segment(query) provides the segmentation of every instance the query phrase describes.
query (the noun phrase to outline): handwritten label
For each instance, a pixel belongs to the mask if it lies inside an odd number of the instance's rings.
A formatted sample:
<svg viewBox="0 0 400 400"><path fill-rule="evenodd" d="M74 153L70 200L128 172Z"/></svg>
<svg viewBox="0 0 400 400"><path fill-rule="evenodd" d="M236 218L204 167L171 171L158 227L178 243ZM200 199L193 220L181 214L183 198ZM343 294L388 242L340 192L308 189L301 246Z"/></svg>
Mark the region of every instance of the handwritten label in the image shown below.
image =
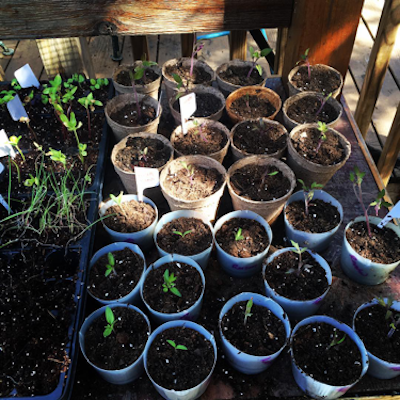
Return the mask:
<svg viewBox="0 0 400 400"><path fill-rule="evenodd" d="M147 188L155 187L159 185L159 173L158 169L154 168L136 167L135 165L134 169L137 189L137 193L139 201L143 201L143 191Z"/></svg>
<svg viewBox="0 0 400 400"><path fill-rule="evenodd" d="M14 72L14 75L18 82L22 88L26 88L34 86L39 89L40 84L38 80L32 70L29 64L25 64L24 66Z"/></svg>
<svg viewBox="0 0 400 400"><path fill-rule="evenodd" d="M10 156L15 159L16 154L14 149L9 142L9 138L3 128L1 131L0 129L0 157L9 156Z"/></svg>
<svg viewBox="0 0 400 400"><path fill-rule="evenodd" d="M0 196L0 204L3 205L6 210L10 213L12 213L12 211L9 205L5 200L1 194Z"/></svg>
<svg viewBox="0 0 400 400"><path fill-rule="evenodd" d="M400 218L400 201L396 203L396 204L389 212L381 221L377 226L379 227L377 228L382 228L389 222L393 219L396 218Z"/></svg>
<svg viewBox="0 0 400 400"><path fill-rule="evenodd" d="M29 118L24 107L18 95L16 95L12 100L7 103L7 108L11 116L14 121L19 121L21 117Z"/></svg>
<svg viewBox="0 0 400 400"><path fill-rule="evenodd" d="M195 93L190 93L189 95L183 96L179 98L180 108L181 119L182 129L182 133L185 134L187 133L187 129L186 124L189 117L195 112L197 108L196 99Z"/></svg>

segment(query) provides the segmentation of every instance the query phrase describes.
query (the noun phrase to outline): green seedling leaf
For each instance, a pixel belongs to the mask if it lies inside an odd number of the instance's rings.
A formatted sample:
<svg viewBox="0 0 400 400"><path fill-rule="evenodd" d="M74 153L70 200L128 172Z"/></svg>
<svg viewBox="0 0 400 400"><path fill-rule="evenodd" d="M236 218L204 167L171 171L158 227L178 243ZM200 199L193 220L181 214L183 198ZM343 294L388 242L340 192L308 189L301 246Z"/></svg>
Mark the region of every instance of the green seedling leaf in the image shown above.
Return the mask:
<svg viewBox="0 0 400 400"><path fill-rule="evenodd" d="M251 297L248 301L246 305L245 313L244 318L244 325L246 325L247 321L247 319L253 315L251 312L253 304L253 297Z"/></svg>
<svg viewBox="0 0 400 400"><path fill-rule="evenodd" d="M239 228L235 235L235 241L239 241L244 239L244 236L242 234L242 228Z"/></svg>

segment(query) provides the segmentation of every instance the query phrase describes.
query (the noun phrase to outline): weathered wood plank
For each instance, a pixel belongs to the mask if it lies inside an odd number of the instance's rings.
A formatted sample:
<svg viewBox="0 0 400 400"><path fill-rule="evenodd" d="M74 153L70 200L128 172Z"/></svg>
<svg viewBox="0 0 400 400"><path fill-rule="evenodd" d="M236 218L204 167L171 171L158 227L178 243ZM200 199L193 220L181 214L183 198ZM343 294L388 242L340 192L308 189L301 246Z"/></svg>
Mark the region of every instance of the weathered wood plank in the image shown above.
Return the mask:
<svg viewBox="0 0 400 400"><path fill-rule="evenodd" d="M191 33L187 34L181 34L181 49L182 57L191 57L193 50L196 34L194 33Z"/></svg>
<svg viewBox="0 0 400 400"><path fill-rule="evenodd" d="M244 31L232 30L234 31L231 31L229 36L230 50L230 59L237 59L246 60L247 52L247 33L248 32Z"/></svg>
<svg viewBox="0 0 400 400"><path fill-rule="evenodd" d="M89 44L89 51L92 56L92 60L97 78L110 78L116 66L118 66L120 62L116 62L111 59L112 51L112 41L111 37L107 36L101 36L92 38ZM120 44L121 46L122 39L120 39Z"/></svg>
<svg viewBox="0 0 400 400"><path fill-rule="evenodd" d="M7 56L3 55L1 49L0 50L0 65L3 69L3 71L6 71L7 68L13 56L14 55L9 56ZM4 40L3 43L8 47L12 49L14 49L14 53L15 55L15 49L16 51L19 41L17 40Z"/></svg>
<svg viewBox="0 0 400 400"><path fill-rule="evenodd" d="M5 79L5 73L1 65L0 66L0 81L4 81Z"/></svg>
<svg viewBox="0 0 400 400"><path fill-rule="evenodd" d="M129 0L98 0L94 2L90 0L37 0L31 3L24 0L2 0L0 4L0 35L1 39L18 38L33 38L94 36L103 34L136 35L168 33L184 33L240 29L243 30L286 26L290 24L294 0L249 0L244 4L242 0L205 0L200 2L196 0L137 0L133 2Z"/></svg>
<svg viewBox="0 0 400 400"><path fill-rule="evenodd" d="M147 38L144 34L139 36L134 36L130 37L131 47L133 52L133 56L134 60L141 60L143 56L148 60L149 60L149 50Z"/></svg>
<svg viewBox="0 0 400 400"><path fill-rule="evenodd" d="M288 38L288 28L283 27L285 28L279 28L277 37L276 46L275 62L274 69L274 73L279 75L282 76L285 56L285 52Z"/></svg>

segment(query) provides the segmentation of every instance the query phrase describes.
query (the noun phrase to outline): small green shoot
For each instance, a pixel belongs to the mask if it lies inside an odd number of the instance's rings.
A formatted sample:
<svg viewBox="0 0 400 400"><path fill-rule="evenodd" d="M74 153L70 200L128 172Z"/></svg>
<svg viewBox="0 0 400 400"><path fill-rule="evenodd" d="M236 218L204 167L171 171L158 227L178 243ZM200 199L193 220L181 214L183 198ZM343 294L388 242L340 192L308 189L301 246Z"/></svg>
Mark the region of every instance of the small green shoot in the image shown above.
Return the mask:
<svg viewBox="0 0 400 400"><path fill-rule="evenodd" d="M123 195L123 191L121 191L118 196L116 196L112 194L110 194L110 198L113 202L117 204L123 212L126 218L127 218L127 215L123 207L122 206Z"/></svg>
<svg viewBox="0 0 400 400"><path fill-rule="evenodd" d="M106 265L105 277L107 277L112 273L116 274L115 267L115 259L112 253L110 252L107 253L108 262Z"/></svg>
<svg viewBox="0 0 400 400"><path fill-rule="evenodd" d="M31 187L35 185L38 187L39 187L40 181L38 177L31 174L29 174L29 177L31 178L27 178L24 183L25 186L27 187Z"/></svg>
<svg viewBox="0 0 400 400"><path fill-rule="evenodd" d="M332 93L329 93L328 95L323 98L323 100L321 100L321 105L319 109L317 111L315 115L318 116L321 112L323 108L329 99L331 96L332 98Z"/></svg>
<svg viewBox="0 0 400 400"><path fill-rule="evenodd" d="M106 307L105 314L105 316L107 324L103 333L103 336L106 337L110 336L114 329L115 321L116 323L115 318L111 308L110 307Z"/></svg>
<svg viewBox="0 0 400 400"><path fill-rule="evenodd" d="M327 350L343 343L346 338L346 334L344 334L342 338L339 338L339 336L337 331L335 328L334 332L334 336L332 341L327 348Z"/></svg>
<svg viewBox="0 0 400 400"><path fill-rule="evenodd" d="M327 137L326 134L328 130L327 124L320 121L318 121L318 128L317 128L320 132L320 136L318 144L315 150L315 151L317 154L323 142L326 141Z"/></svg>
<svg viewBox="0 0 400 400"><path fill-rule="evenodd" d="M101 78L96 79L90 79L90 90L93 91L101 89L103 86L107 86L109 83L108 79L106 78L103 79Z"/></svg>
<svg viewBox="0 0 400 400"><path fill-rule="evenodd" d="M297 254L299 258L298 262L298 266L296 270L295 269L291 269L287 272L290 273L295 272L298 276L300 275L302 267L303 267L302 255L307 249L306 247L300 248L299 244L298 243L293 241L294 240L290 240L291 243L294 248L292 251Z"/></svg>
<svg viewBox="0 0 400 400"><path fill-rule="evenodd" d="M240 241L244 239L244 236L242 234L242 228L239 228L235 235L235 241Z"/></svg>
<svg viewBox="0 0 400 400"><path fill-rule="evenodd" d="M143 148L145 149L139 151L140 153L140 160L144 160L142 161L147 162L148 147Z"/></svg>
<svg viewBox="0 0 400 400"><path fill-rule="evenodd" d="M177 100L184 95L188 93L188 88L184 83L181 77L177 74L172 74L173 78L177 84L178 93L176 95L175 99ZM182 87L184 90L185 91L179 91Z"/></svg>
<svg viewBox="0 0 400 400"><path fill-rule="evenodd" d="M395 332L397 328L400 323L400 313L393 314L393 312L390 307L392 307L394 302L394 298L393 295L389 295L386 301L385 300L385 299L381 297L377 297L376 300L377 300L379 305L380 305L386 309L385 320L390 320L390 329L387 335L387 338L391 338Z"/></svg>
<svg viewBox="0 0 400 400"><path fill-rule="evenodd" d="M67 158L66 160L66 155L62 153L62 151L57 150L50 148L49 152L45 154L48 156L50 156L51 160L55 161L53 162L58 162L62 164L65 170L66 168L66 164Z"/></svg>
<svg viewBox="0 0 400 400"><path fill-rule="evenodd" d="M9 137L9 142L8 142L11 146L16 148L16 149L25 163L25 159L26 160L24 155L22 151L19 146L19 143L22 137L23 136L18 136L12 135L14 136Z"/></svg>
<svg viewBox="0 0 400 400"><path fill-rule="evenodd" d="M384 200L385 193L385 189L382 189L378 194L376 199L368 205L374 207L376 216L378 216L379 210L380 210L382 206L387 208L392 206L392 204Z"/></svg>
<svg viewBox="0 0 400 400"><path fill-rule="evenodd" d="M251 312L253 304L253 297L251 297L248 301L246 305L245 313L244 318L244 325L246 325L247 321L247 319L253 315Z"/></svg>
<svg viewBox="0 0 400 400"><path fill-rule="evenodd" d="M0 106L7 104L9 101L13 100L16 94L17 93L13 90L9 90L9 91L4 90L0 92Z"/></svg>
<svg viewBox="0 0 400 400"><path fill-rule="evenodd" d="M278 174L279 172L278 170L271 172L269 172L269 168L268 166L266 170L261 177L261 180L260 185L262 189L267 190L265 183L267 176L274 176Z"/></svg>
<svg viewBox="0 0 400 400"><path fill-rule="evenodd" d="M86 110L88 125L88 130L89 138L93 137L92 136L91 129L91 122L90 111L95 111L95 106L102 106L103 104L101 101L94 99L93 94L91 91L86 97L79 98L78 101Z"/></svg>
<svg viewBox="0 0 400 400"><path fill-rule="evenodd" d="M315 192L315 190L322 189L323 185L313 182L310 187L307 187L302 179L298 179L298 181L302 186L305 204L305 214L308 218L309 213L309 209L310 203L314 196Z"/></svg>
<svg viewBox="0 0 400 400"><path fill-rule="evenodd" d="M258 72L261 77L262 74L262 68L257 62L261 57L265 57L273 50L270 48L265 48L261 51L257 50L250 46L249 50L251 55L253 64L247 75L248 79L255 68Z"/></svg>
<svg viewBox="0 0 400 400"><path fill-rule="evenodd" d="M172 340L166 340L168 344L169 344L176 350L188 350L188 348L186 346L182 345L178 345Z"/></svg>
<svg viewBox="0 0 400 400"><path fill-rule="evenodd" d="M18 82L19 81L15 78L11 80L11 85L13 88L13 89L17 90L17 91L22 89Z"/></svg>
<svg viewBox="0 0 400 400"><path fill-rule="evenodd" d="M37 139L36 133L35 133L30 125L30 119L27 117L21 117L19 121L26 124L29 130L35 139L37 143L38 141L38 137Z"/></svg>
<svg viewBox="0 0 400 400"><path fill-rule="evenodd" d="M176 231L173 231L173 235L174 234L181 236L183 239L188 233L189 235L192 231L193 230L189 230L182 233L183 232L178 231L174 230Z"/></svg>
<svg viewBox="0 0 400 400"><path fill-rule="evenodd" d="M180 161L180 163L182 166L187 172L190 179L190 185L194 184L193 183L194 176L195 170L193 165L189 164L188 164L184 161Z"/></svg>
<svg viewBox="0 0 400 400"><path fill-rule="evenodd" d="M305 63L307 65L308 71L308 78L311 79L311 67L308 56L310 48L307 48L304 53L300 57L302 58L295 64L297 65L301 63Z"/></svg>
<svg viewBox="0 0 400 400"><path fill-rule="evenodd" d="M168 269L166 269L163 276L164 277L163 290L165 293L169 291L175 295L179 297L183 297L182 296L180 292L175 286L177 285L173 282L175 282L177 278L175 277L173 273L170 274Z"/></svg>

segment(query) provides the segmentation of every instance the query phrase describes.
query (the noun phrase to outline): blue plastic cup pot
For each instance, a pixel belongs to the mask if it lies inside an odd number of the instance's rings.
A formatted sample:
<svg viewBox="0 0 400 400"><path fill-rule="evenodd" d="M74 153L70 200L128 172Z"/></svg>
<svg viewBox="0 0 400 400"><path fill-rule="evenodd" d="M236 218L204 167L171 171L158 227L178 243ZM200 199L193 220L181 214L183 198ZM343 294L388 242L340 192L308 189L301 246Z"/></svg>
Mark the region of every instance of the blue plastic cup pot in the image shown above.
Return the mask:
<svg viewBox="0 0 400 400"><path fill-rule="evenodd" d="M337 208L340 215L340 222L336 227L326 232L318 233L305 232L294 228L287 219L286 214L287 206L293 202L298 201L304 201L304 192L300 191L293 194L286 203L284 209L284 219L286 235L290 241L291 239L302 247L306 247L311 250L318 252L323 250L328 247L333 237L341 225L343 218L343 209L341 204L332 196L326 192L321 190L316 190L314 193L313 200L321 200ZM312 207L309 212L312 213Z"/></svg>
<svg viewBox="0 0 400 400"><path fill-rule="evenodd" d="M146 267L146 263L145 258L141 249L137 245L124 242L117 242L106 246L97 251L93 256L90 262L89 269L90 270L102 256L106 255L110 252L122 251L126 248L139 255L143 260L143 271L141 277L136 286L132 288L131 292L120 298L116 299L111 299L107 300L100 298L96 297L90 290L90 286L88 289L89 295L101 304L106 305L115 302L137 305L137 306L141 304L140 291L140 287L144 278ZM106 276L104 279L108 279Z"/></svg>
<svg viewBox="0 0 400 400"><path fill-rule="evenodd" d="M237 370L245 374L257 374L266 370L277 358L287 344L291 331L289 319L283 309L274 301L260 294L247 292L243 292L235 296L226 302L221 311L219 317L219 330L222 341L223 350L230 364ZM222 320L224 316L236 303L249 300L253 297L253 304L264 307L272 311L273 314L281 320L284 325L286 334L286 339L284 345L276 352L272 354L261 356L257 356L245 353L241 351L229 342L223 333L222 326Z"/></svg>
<svg viewBox="0 0 400 400"><path fill-rule="evenodd" d="M368 368L368 355L363 343L359 337L349 326L330 317L324 316L312 316L301 321L294 327L290 340L290 351L293 376L297 384L306 394L315 399L322 399L326 400L338 398L342 396L364 376ZM300 327L314 323L326 323L331 325L344 332L347 336L349 338L354 341L360 351L362 363L362 372L358 379L350 384L343 386L333 386L316 380L304 372L295 362L293 350L293 339Z"/></svg>
<svg viewBox="0 0 400 400"><path fill-rule="evenodd" d="M144 351L134 363L120 370L108 370L100 368L91 362L85 351L85 335L91 324L98 318L104 318L106 307L110 307L112 309L119 307L126 307L139 313L147 322L149 334L150 336L151 329L149 320L145 314L141 310L134 306L118 303L113 303L107 306L104 306L94 312L87 317L82 326L79 333L79 342L82 353L87 361L99 374L103 379L110 383L121 385L133 382L142 375L144 369L143 364L143 359Z"/></svg>
<svg viewBox="0 0 400 400"><path fill-rule="evenodd" d="M366 285L377 285L386 281L392 271L400 264L400 260L390 264L385 264L374 262L358 254L351 246L347 240L346 235L346 231L351 228L351 224L358 222L365 221L365 217L358 217L348 223L345 229L343 237L343 243L341 253L341 265L343 270L348 277L354 281ZM394 231L400 239L400 227L393 224L394 223L389 223L385 225L385 227ZM380 224L381 218L369 216L369 220L371 224L376 225Z"/></svg>
<svg viewBox="0 0 400 400"><path fill-rule="evenodd" d="M214 336L203 327L202 326L190 321L172 321L165 323L157 328L148 339L144 352L144 367L149 378L160 395L164 398L170 400L190 400L199 398L204 393L208 386L217 361L217 348ZM148 372L147 359L150 346L157 336L164 331L171 328L175 328L177 327L184 327L192 329L198 332L211 342L214 350L214 362L209 374L202 382L195 387L180 391L164 388L156 383Z"/></svg>
<svg viewBox="0 0 400 400"><path fill-rule="evenodd" d="M153 243L153 233L157 223L158 219L158 210L154 202L146 197L143 197L143 202L150 205L155 211L155 218L151 225L144 229L140 231L131 233L123 233L115 231L111 229L102 221L104 227L107 232L112 240L116 242L127 242L138 245L143 249L151 247ZM116 204L113 200L109 200L106 202L100 204L99 213L100 217L104 217L107 209ZM122 202L128 202L132 200L138 201L137 195L123 195Z"/></svg>
<svg viewBox="0 0 400 400"><path fill-rule="evenodd" d="M263 267L263 273L266 295L268 296L278 303L285 311L288 314L289 318L298 320L307 317L316 313L321 303L326 296L332 283L332 272L327 262L319 255L308 250L307 251L308 253L325 271L328 284L328 288L320 295L317 298L303 301L297 300L292 300L277 293L277 291L271 287L265 277L265 273L266 269L273 259L283 253L295 250L294 246L287 248L281 249L273 253L266 261Z"/></svg>
<svg viewBox="0 0 400 400"><path fill-rule="evenodd" d="M164 250L158 245L157 240L157 236L161 229L167 224L173 220L183 217L188 218L196 218L202 220L210 229L213 238L211 243L209 247L200 253L192 255L186 255L189 257L200 265L203 270L205 270L212 250L214 238L214 231L212 226L208 219L201 213L195 211L189 210L183 210L179 211L173 211L166 214L159 220L154 231L154 240L160 257L170 254Z"/></svg>
<svg viewBox="0 0 400 400"><path fill-rule="evenodd" d="M375 356L367 349L369 360L369 366L367 374L379 379L392 379L400 375L400 363L394 363L388 362L382 359ZM375 299L371 301L360 306L357 310L354 316L353 321L353 329L356 331L355 321L358 314L362 309L368 308L379 303L376 299ZM394 300L390 308L392 308L400 313L400 302ZM388 299L384 299L386 304Z"/></svg>
<svg viewBox="0 0 400 400"><path fill-rule="evenodd" d="M267 255L270 245L267 246L265 250L257 255L251 257L243 258L236 257L229 254L223 250L216 240L215 241L218 261L225 272L234 277L249 277L261 271L262 262L264 257ZM243 218L257 221L265 228L271 245L272 240L272 231L267 221L257 213L247 210L240 210L238 211L234 211L227 214L222 217L215 223L214 230L215 235L224 223L233 218Z"/></svg>
<svg viewBox="0 0 400 400"><path fill-rule="evenodd" d="M198 317L201 311L205 287L205 277L203 271L199 265L189 257L175 254L170 255L168 254L149 266L145 273L144 279L140 288L140 292L142 300L150 313L151 319L157 324L162 324L169 321L182 320L186 320L195 321ZM143 295L143 289L147 276L151 271L171 262L178 262L187 264L195 268L200 274L203 286L199 299L190 307L180 312L172 313L164 313L154 310L146 301Z"/></svg>

